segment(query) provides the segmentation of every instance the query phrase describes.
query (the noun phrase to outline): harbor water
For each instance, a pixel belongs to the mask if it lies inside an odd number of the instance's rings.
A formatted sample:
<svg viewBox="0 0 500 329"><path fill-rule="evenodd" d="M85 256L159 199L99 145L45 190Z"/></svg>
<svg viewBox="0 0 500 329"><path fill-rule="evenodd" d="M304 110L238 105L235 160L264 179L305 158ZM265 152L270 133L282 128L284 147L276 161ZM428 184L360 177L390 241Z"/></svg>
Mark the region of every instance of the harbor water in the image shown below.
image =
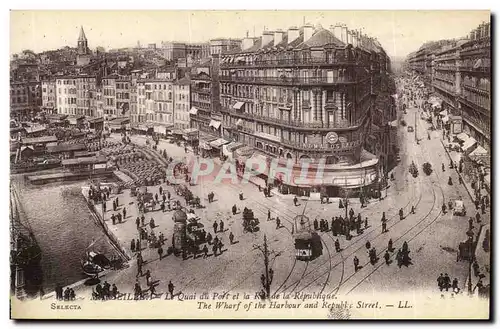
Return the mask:
<svg viewBox="0 0 500 329"><path fill-rule="evenodd" d="M21 204L21 215L29 222L38 243L42 251L42 259L41 264L43 280L43 290L47 293L54 290L57 283L65 286L86 278L81 269L81 261L85 254L85 250L95 241L90 249L103 253L110 258L117 254L102 229L93 219L81 191L81 187L86 185L86 181L55 183L37 186L31 185L25 180L24 175L10 175L13 185L17 190Z"/></svg>

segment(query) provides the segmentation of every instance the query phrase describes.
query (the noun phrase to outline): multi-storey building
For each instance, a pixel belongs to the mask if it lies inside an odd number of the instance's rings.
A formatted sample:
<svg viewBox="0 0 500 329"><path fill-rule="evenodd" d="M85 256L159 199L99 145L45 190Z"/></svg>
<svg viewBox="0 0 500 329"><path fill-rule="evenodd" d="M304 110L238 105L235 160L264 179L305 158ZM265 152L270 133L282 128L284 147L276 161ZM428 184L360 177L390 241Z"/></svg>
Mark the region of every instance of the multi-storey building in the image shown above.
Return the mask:
<svg viewBox="0 0 500 329"><path fill-rule="evenodd" d="M189 115L190 107L190 86L191 82L189 78L186 77L179 80L174 83L174 94L173 92L174 100L174 115L173 119L174 127L180 129L190 128L190 113Z"/></svg>
<svg viewBox="0 0 500 329"><path fill-rule="evenodd" d="M123 117L129 117L130 113L131 91L131 80L127 77L120 77L116 79L116 101L117 115Z"/></svg>
<svg viewBox="0 0 500 329"><path fill-rule="evenodd" d="M166 60L171 62L175 62L179 59L182 58L186 59L186 44L178 42L162 42L163 55Z"/></svg>
<svg viewBox="0 0 500 329"><path fill-rule="evenodd" d="M96 117L96 104L95 95L97 86L96 81L96 77L90 76L79 76L75 77L77 98L76 101L77 106L76 111L76 115L84 115L88 117Z"/></svg>
<svg viewBox="0 0 500 329"><path fill-rule="evenodd" d="M240 39L217 38L215 39L210 40L209 45L209 49L210 55L212 55L216 54L220 55L229 51L233 51L237 49L241 49L242 40Z"/></svg>
<svg viewBox="0 0 500 329"><path fill-rule="evenodd" d="M191 127L201 130L201 131L212 132L210 125L211 121L211 114L213 107L213 85L210 67L205 67L201 68L197 68L198 72L191 76L190 96L191 108L189 111L191 124Z"/></svg>
<svg viewBox="0 0 500 329"><path fill-rule="evenodd" d="M103 110L105 118L114 118L118 116L118 113L116 105L116 79L119 77L116 75L113 75L102 78L102 92Z"/></svg>
<svg viewBox="0 0 500 329"><path fill-rule="evenodd" d="M136 78L132 78L130 82L130 119L131 123L135 124L141 122L139 121L138 108L138 97L137 84L137 80Z"/></svg>
<svg viewBox="0 0 500 329"><path fill-rule="evenodd" d="M167 128L173 127L173 105L174 101L173 88L173 80L155 79L137 80L138 100L138 107L139 117L144 114L145 118L145 123L153 127L156 133L165 133Z"/></svg>
<svg viewBox="0 0 500 329"><path fill-rule="evenodd" d="M460 84L461 93L458 98L458 106L456 114L461 115L463 119L463 129L480 143L486 150L490 151L491 137L491 40L490 23L484 23L470 33L470 37L468 42L461 45L459 62L460 80Z"/></svg>
<svg viewBox="0 0 500 329"><path fill-rule="evenodd" d="M462 119L462 130L475 139L486 150L490 150L491 136L491 95L491 44L490 23L484 23L470 32L466 39L456 40L444 40L437 42L438 48L428 44L422 46L418 52L407 56L410 69L422 74L426 73L421 68L419 53L426 53L431 62L431 72L430 76L433 91L443 100L443 108L455 117Z"/></svg>
<svg viewBox="0 0 500 329"><path fill-rule="evenodd" d="M56 91L56 81L54 80L44 80L46 81L42 81L42 107L45 109L50 113L57 108Z"/></svg>
<svg viewBox="0 0 500 329"><path fill-rule="evenodd" d="M242 50L223 54L220 63L220 86L221 110L223 114L223 131L225 138L243 143L254 148L269 159L279 158L292 160L294 176L299 176L305 160L313 170L318 167L322 159L326 160L322 180L303 186L296 181L289 184L291 191L322 191L331 195L340 195L340 188L360 188L376 182L378 178L378 158L364 149L371 126L372 83L371 65L381 48L371 39L338 23L329 30L306 25L300 29L293 27L286 31L264 31L262 36L256 40L245 38L242 42Z"/></svg>
<svg viewBox="0 0 500 329"><path fill-rule="evenodd" d="M76 81L75 77L71 76L67 76L63 77L57 77L56 81L57 113L67 115L77 115L77 92Z"/></svg>
<svg viewBox="0 0 500 329"><path fill-rule="evenodd" d="M25 116L34 115L37 110L39 110L42 105L42 96L41 81L22 81L18 82L10 82L10 97L11 115L19 118Z"/></svg>

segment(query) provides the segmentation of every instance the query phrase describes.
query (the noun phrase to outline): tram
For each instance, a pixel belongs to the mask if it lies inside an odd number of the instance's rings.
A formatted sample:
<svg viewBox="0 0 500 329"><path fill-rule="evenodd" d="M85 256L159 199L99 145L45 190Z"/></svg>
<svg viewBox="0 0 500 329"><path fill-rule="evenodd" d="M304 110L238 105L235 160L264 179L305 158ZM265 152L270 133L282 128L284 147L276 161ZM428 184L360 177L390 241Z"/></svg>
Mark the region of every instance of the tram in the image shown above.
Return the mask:
<svg viewBox="0 0 500 329"><path fill-rule="evenodd" d="M309 218L303 215L298 215L295 219L296 232L294 235L296 258L298 260L308 261L312 260L316 258L322 254L322 246L321 239L317 233L311 228Z"/></svg>

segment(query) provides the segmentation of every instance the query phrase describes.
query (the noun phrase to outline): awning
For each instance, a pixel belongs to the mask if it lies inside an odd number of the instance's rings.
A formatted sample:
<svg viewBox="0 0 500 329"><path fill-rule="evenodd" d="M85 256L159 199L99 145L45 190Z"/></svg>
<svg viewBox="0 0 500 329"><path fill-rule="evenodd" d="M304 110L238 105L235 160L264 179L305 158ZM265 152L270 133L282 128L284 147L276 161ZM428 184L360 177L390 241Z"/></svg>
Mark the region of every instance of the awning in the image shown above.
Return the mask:
<svg viewBox="0 0 500 329"><path fill-rule="evenodd" d="M192 107L189 112L189 114L197 115L198 109L194 107Z"/></svg>
<svg viewBox="0 0 500 329"><path fill-rule="evenodd" d="M209 126L210 127L214 127L215 129L219 129L221 125L221 122L215 120L211 120Z"/></svg>
<svg viewBox="0 0 500 329"><path fill-rule="evenodd" d="M147 127L144 125L139 125L133 128L139 130L146 132L148 131L148 127Z"/></svg>
<svg viewBox="0 0 500 329"><path fill-rule="evenodd" d="M483 146L478 145L474 151L473 151L469 154L469 158L473 159L478 158L484 156L488 154L487 150L482 147Z"/></svg>
<svg viewBox="0 0 500 329"><path fill-rule="evenodd" d="M157 133L165 134L166 132L166 127L155 125L154 128L154 132Z"/></svg>
<svg viewBox="0 0 500 329"><path fill-rule="evenodd" d="M448 115L448 111L446 110L444 110L439 113L439 114L443 116L447 116Z"/></svg>
<svg viewBox="0 0 500 329"><path fill-rule="evenodd" d="M244 102L237 102L233 105L233 109L238 109L239 111L244 104Z"/></svg>
<svg viewBox="0 0 500 329"><path fill-rule="evenodd" d="M227 145L224 147L228 150L226 151L232 152L239 148L244 146L245 145L239 142L232 142Z"/></svg>
<svg viewBox="0 0 500 329"><path fill-rule="evenodd" d="M210 146L215 147L213 148L217 148L221 147L221 146L229 143L230 142L225 140L225 139L220 138L214 141L210 142Z"/></svg>
<svg viewBox="0 0 500 329"><path fill-rule="evenodd" d="M474 146L478 142L473 138L472 137L464 141L464 143L461 149L465 152Z"/></svg>
<svg viewBox="0 0 500 329"><path fill-rule="evenodd" d="M468 139L470 137L465 133L463 132L459 134L455 137L458 139L462 141L464 141Z"/></svg>

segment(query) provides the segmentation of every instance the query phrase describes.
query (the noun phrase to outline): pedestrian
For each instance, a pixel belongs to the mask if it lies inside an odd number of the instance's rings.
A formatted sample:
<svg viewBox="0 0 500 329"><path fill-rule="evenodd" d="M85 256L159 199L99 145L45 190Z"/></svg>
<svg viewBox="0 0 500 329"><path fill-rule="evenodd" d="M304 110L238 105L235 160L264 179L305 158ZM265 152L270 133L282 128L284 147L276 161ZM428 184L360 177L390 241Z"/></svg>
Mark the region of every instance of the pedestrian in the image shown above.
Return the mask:
<svg viewBox="0 0 500 329"><path fill-rule="evenodd" d="M232 208L232 214L235 215L237 211L237 209L236 205L233 205Z"/></svg>
<svg viewBox="0 0 500 329"><path fill-rule="evenodd" d="M123 211L123 219L126 219L126 215L127 211L126 212L126 207L124 207L122 213Z"/></svg>
<svg viewBox="0 0 500 329"><path fill-rule="evenodd" d="M137 268L137 272L136 277L141 276L143 276L142 266L142 262L138 259Z"/></svg>
<svg viewBox="0 0 500 329"><path fill-rule="evenodd" d="M452 291L457 294L460 292L460 288L458 286L458 279L456 278L454 278L452 284Z"/></svg>
<svg viewBox="0 0 500 329"><path fill-rule="evenodd" d="M387 228L387 224L388 223L384 222L382 224L382 233L384 233L388 232Z"/></svg>
<svg viewBox="0 0 500 329"><path fill-rule="evenodd" d="M214 221L213 225L214 233L218 233L217 232L218 225L216 221Z"/></svg>
<svg viewBox="0 0 500 329"><path fill-rule="evenodd" d="M370 250L371 246L371 244L368 240L365 245L366 249L369 250Z"/></svg>
<svg viewBox="0 0 500 329"><path fill-rule="evenodd" d="M353 260L355 272L359 271L358 270L359 263L359 259L355 256Z"/></svg>
<svg viewBox="0 0 500 329"><path fill-rule="evenodd" d="M112 224L115 225L116 223L116 218L114 214L111 215Z"/></svg>
<svg viewBox="0 0 500 329"><path fill-rule="evenodd" d="M118 223L122 223L122 217L121 213L118 213L117 215Z"/></svg>
<svg viewBox="0 0 500 329"><path fill-rule="evenodd" d="M318 221L316 217L313 222L313 224L314 230L316 230L317 232L318 228Z"/></svg>
<svg viewBox="0 0 500 329"><path fill-rule="evenodd" d="M411 214L415 214L415 208L412 204L411 210Z"/></svg>
<svg viewBox="0 0 500 329"><path fill-rule="evenodd" d="M270 221L271 219L271 213L269 209L268 208L267 216L267 220Z"/></svg>
<svg viewBox="0 0 500 329"><path fill-rule="evenodd" d="M216 244L214 239L214 242L212 246L212 249L214 257L218 256L217 255L217 242Z"/></svg>
<svg viewBox="0 0 500 329"><path fill-rule="evenodd" d="M447 289L445 290L448 291L451 285L451 281L447 273L446 273L442 280L443 289Z"/></svg>
<svg viewBox="0 0 500 329"><path fill-rule="evenodd" d="M398 264L398 266L400 269L403 263L403 255L401 249L399 249L396 256L397 262Z"/></svg>
<svg viewBox="0 0 500 329"><path fill-rule="evenodd" d="M390 255L388 251L386 251L384 255L384 258L387 265L391 264L390 263Z"/></svg>
<svg viewBox="0 0 500 329"><path fill-rule="evenodd" d="M208 249L207 245L204 245L203 250L202 250L204 254L203 257L204 259L208 257Z"/></svg>
<svg viewBox="0 0 500 329"><path fill-rule="evenodd" d="M159 256L159 260L161 260L163 255L163 248L161 246L161 245L159 246L157 251Z"/></svg>
<svg viewBox="0 0 500 329"><path fill-rule="evenodd" d="M386 221L386 217L385 212L383 212L381 221L383 222Z"/></svg>
<svg viewBox="0 0 500 329"><path fill-rule="evenodd" d="M365 220L365 225L364 226L366 230L368 227L368 217L366 217Z"/></svg>
<svg viewBox="0 0 500 329"><path fill-rule="evenodd" d="M144 226L145 224L145 218L144 213L141 217L141 226Z"/></svg>
<svg viewBox="0 0 500 329"><path fill-rule="evenodd" d="M104 214L106 211L106 203L104 200L102 205L103 209Z"/></svg>
<svg viewBox="0 0 500 329"><path fill-rule="evenodd" d="M335 245L336 252L340 252L341 251L340 244L339 240L337 239L336 238Z"/></svg>
<svg viewBox="0 0 500 329"><path fill-rule="evenodd" d="M294 205L297 206L298 200L296 194L293 199Z"/></svg>
<svg viewBox="0 0 500 329"><path fill-rule="evenodd" d="M160 195L163 194L163 189L161 185L159 187L159 193Z"/></svg>
<svg viewBox="0 0 500 329"><path fill-rule="evenodd" d="M391 238L388 243L388 251L392 252L393 250L393 242Z"/></svg>
<svg viewBox="0 0 500 329"><path fill-rule="evenodd" d="M150 222L149 224L151 229L154 229L155 227L155 222L153 218L152 219L151 217Z"/></svg>
<svg viewBox="0 0 500 329"><path fill-rule="evenodd" d="M158 199L158 195L159 194L155 193L155 201L158 202L159 198Z"/></svg>
<svg viewBox="0 0 500 329"><path fill-rule="evenodd" d="M137 299L142 298L142 287L141 287L139 282L136 278L136 281L134 289L134 294L135 294L134 298Z"/></svg>
<svg viewBox="0 0 500 329"><path fill-rule="evenodd" d="M474 259L473 266L474 276L477 277L479 276L479 266L476 259L475 261Z"/></svg>
<svg viewBox="0 0 500 329"><path fill-rule="evenodd" d="M279 217L276 217L276 229L279 229L281 227L281 223Z"/></svg>
<svg viewBox="0 0 500 329"><path fill-rule="evenodd" d="M131 241L130 247L132 252L135 252L135 241L133 238Z"/></svg>
<svg viewBox="0 0 500 329"><path fill-rule="evenodd" d="M232 232L230 232L229 236L230 244L232 245L233 244L234 236Z"/></svg>
<svg viewBox="0 0 500 329"><path fill-rule="evenodd" d="M136 225L138 229L140 225L140 219L138 216L136 219Z"/></svg>
<svg viewBox="0 0 500 329"><path fill-rule="evenodd" d="M69 300L70 300L74 301L76 298L76 296L74 290L71 288L70 287L69 294Z"/></svg>
<svg viewBox="0 0 500 329"><path fill-rule="evenodd" d="M221 220L219 226L220 232L224 232L224 223L222 219Z"/></svg>
<svg viewBox="0 0 500 329"><path fill-rule="evenodd" d="M113 284L112 287L112 295L113 299L116 299L117 298L119 293L117 288L116 284Z"/></svg>
<svg viewBox="0 0 500 329"><path fill-rule="evenodd" d="M479 224L481 221L480 217L481 219L481 217L478 211L476 214L476 220Z"/></svg>
<svg viewBox="0 0 500 329"><path fill-rule="evenodd" d="M222 249L223 245L222 240L219 240L218 244L217 245L217 246L219 250L219 254L222 254Z"/></svg>
<svg viewBox="0 0 500 329"><path fill-rule="evenodd" d="M150 285L150 281L151 275L150 270L148 269L145 274L146 280L146 284L149 285Z"/></svg>

